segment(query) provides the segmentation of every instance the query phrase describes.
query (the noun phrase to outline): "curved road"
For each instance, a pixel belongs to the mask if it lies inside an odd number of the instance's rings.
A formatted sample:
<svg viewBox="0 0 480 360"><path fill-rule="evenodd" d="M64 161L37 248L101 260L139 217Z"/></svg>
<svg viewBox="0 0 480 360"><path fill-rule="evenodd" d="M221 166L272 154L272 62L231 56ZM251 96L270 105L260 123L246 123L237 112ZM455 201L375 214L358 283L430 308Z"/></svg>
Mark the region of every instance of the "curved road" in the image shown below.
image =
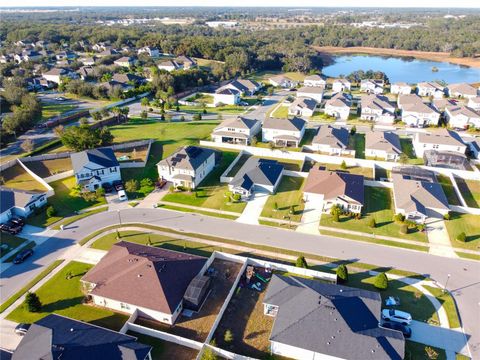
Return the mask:
<svg viewBox="0 0 480 360"><path fill-rule="evenodd" d="M70 225L54 237L48 240L38 248L32 260L20 265L11 267L2 272L0 279L1 283L2 302L11 294L17 290L40 271L42 267L63 256L74 247L75 243L95 231L114 224L139 223L150 224L187 232L216 236L256 244L270 246L348 260L407 270L429 276L444 285L449 274L448 288L454 295L461 314L465 332L469 340L470 349L474 358L480 358L480 262L440 257L420 252L324 236L309 235L267 226L250 225L219 218L210 217L192 213L183 213L159 209L150 209L134 208L120 211L103 212L80 220Z"/></svg>

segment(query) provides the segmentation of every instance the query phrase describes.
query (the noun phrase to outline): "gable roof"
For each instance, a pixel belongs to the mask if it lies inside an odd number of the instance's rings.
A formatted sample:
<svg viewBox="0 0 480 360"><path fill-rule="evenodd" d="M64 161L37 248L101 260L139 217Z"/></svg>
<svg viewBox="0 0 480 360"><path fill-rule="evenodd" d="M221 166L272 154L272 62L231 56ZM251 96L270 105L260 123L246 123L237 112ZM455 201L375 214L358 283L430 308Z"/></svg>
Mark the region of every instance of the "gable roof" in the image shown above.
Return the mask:
<svg viewBox="0 0 480 360"><path fill-rule="evenodd" d="M121 83L138 82L140 82L144 80L145 79L137 75L128 73L124 74L119 73L115 73L112 78L112 82L113 81Z"/></svg>
<svg viewBox="0 0 480 360"><path fill-rule="evenodd" d="M350 108L351 104L351 99L344 94L340 92L338 93L337 93L328 100L326 101L326 105L324 106L341 107L346 107Z"/></svg>
<svg viewBox="0 0 480 360"><path fill-rule="evenodd" d="M312 144L329 145L333 148L344 149L348 148L349 142L349 132L347 128L341 127L334 127L330 125L323 125L319 127L319 128L317 133L312 140Z"/></svg>
<svg viewBox="0 0 480 360"><path fill-rule="evenodd" d="M211 155L216 152L212 149L194 146L188 146L182 148L173 154L159 162L158 165L165 166L170 166L174 167L178 169L195 170L203 164Z"/></svg>
<svg viewBox="0 0 480 360"><path fill-rule="evenodd" d="M274 186L282 174L284 167L275 160L250 157L236 174L230 183L230 185L237 187L238 186L243 188L249 190L256 184L270 186Z"/></svg>
<svg viewBox="0 0 480 360"><path fill-rule="evenodd" d="M459 146L466 146L460 136L456 132L443 128L437 130L433 132L417 133L416 139L421 143L440 144L444 145Z"/></svg>
<svg viewBox="0 0 480 360"><path fill-rule="evenodd" d="M370 94L366 94L361 96L361 108L370 108L376 110L381 110L393 112L395 108L395 106L389 101L388 97L381 95Z"/></svg>
<svg viewBox="0 0 480 360"><path fill-rule="evenodd" d="M325 79L321 77L321 76L317 74L312 74L314 75L309 75L304 78L304 82L307 81L321 81L325 82Z"/></svg>
<svg viewBox="0 0 480 360"><path fill-rule="evenodd" d="M297 94L301 93L304 94L323 94L324 92L324 88L322 87L317 87L307 86L305 87L300 88L297 90ZM300 96L304 96L306 95L302 95Z"/></svg>
<svg viewBox="0 0 480 360"><path fill-rule="evenodd" d="M221 87L215 91L215 94L228 95L236 95L240 94L240 91L238 90L226 87Z"/></svg>
<svg viewBox="0 0 480 360"><path fill-rule="evenodd" d="M85 166L91 162L96 164L104 168L116 167L120 165L119 164L112 149L110 148L100 148L96 149L93 149L71 154L71 160L73 169L75 173L80 172Z"/></svg>
<svg viewBox="0 0 480 360"><path fill-rule="evenodd" d="M201 270L207 259L202 257L155 247L141 245L124 241L121 241L113 245L110 251L101 259L99 263L84 276L82 280L96 285L91 292L91 294L158 311L168 314L173 314L184 295L186 289L191 281Z"/></svg>
<svg viewBox="0 0 480 360"><path fill-rule="evenodd" d="M272 129L292 131L301 131L305 126L307 122L301 118L295 117L291 119L283 119L273 118L267 117L264 121L262 127L265 129Z"/></svg>
<svg viewBox="0 0 480 360"><path fill-rule="evenodd" d="M32 324L14 352L12 358L14 360L44 359L59 360L66 359L71 360L94 359L142 360L146 359L151 350L151 346L138 343L135 337L123 334L84 322L75 320L55 314L50 314Z"/></svg>
<svg viewBox="0 0 480 360"><path fill-rule="evenodd" d="M463 105L454 105L450 106L446 106L446 112L450 114L452 116L457 116L462 115L469 118L480 118L480 113L477 112L471 108L467 106Z"/></svg>
<svg viewBox="0 0 480 360"><path fill-rule="evenodd" d="M16 207L24 208L38 197L44 194L43 192L38 192L21 190L0 186L0 214L11 209L11 208Z"/></svg>
<svg viewBox="0 0 480 360"><path fill-rule="evenodd" d="M379 327L381 307L380 293L322 282L317 280L273 274L264 298L263 303L279 306L278 310L269 340L303 349L344 359L360 359L364 360L381 359L401 360L404 356L404 338L401 332Z"/></svg>
<svg viewBox="0 0 480 360"><path fill-rule="evenodd" d="M303 109L305 108L313 111L316 107L317 105L317 101L311 98L307 97L299 97L289 106L292 107L299 107Z"/></svg>
<svg viewBox="0 0 480 360"><path fill-rule="evenodd" d="M434 89L435 90L442 91L444 90L444 86L441 85L436 82L421 82L417 84L417 87L420 88Z"/></svg>
<svg viewBox="0 0 480 360"><path fill-rule="evenodd" d="M477 95L477 89L471 85L467 83L455 83L457 84L452 84L448 85L448 89L450 93L458 93L464 95L473 96Z"/></svg>
<svg viewBox="0 0 480 360"><path fill-rule="evenodd" d="M252 80L246 79L235 79L237 80L233 80L227 85L232 86L236 89L241 92L253 91L260 87L260 85L256 82Z"/></svg>
<svg viewBox="0 0 480 360"><path fill-rule="evenodd" d="M309 172L303 191L306 193L310 193L323 194L326 200L341 198L346 196L360 204L364 205L364 177L361 175L357 175L339 171L336 172L322 169L319 167L313 167Z"/></svg>
<svg viewBox="0 0 480 360"><path fill-rule="evenodd" d="M224 120L222 123L217 126L214 130L215 131L222 129L226 127L245 129L251 129L258 125L259 121L260 120L250 119L246 118L238 116L238 117L231 119Z"/></svg>
<svg viewBox="0 0 480 360"><path fill-rule="evenodd" d="M365 137L365 149L381 150L391 154L398 154L402 153L402 151L399 137L396 133L389 131L367 131Z"/></svg>

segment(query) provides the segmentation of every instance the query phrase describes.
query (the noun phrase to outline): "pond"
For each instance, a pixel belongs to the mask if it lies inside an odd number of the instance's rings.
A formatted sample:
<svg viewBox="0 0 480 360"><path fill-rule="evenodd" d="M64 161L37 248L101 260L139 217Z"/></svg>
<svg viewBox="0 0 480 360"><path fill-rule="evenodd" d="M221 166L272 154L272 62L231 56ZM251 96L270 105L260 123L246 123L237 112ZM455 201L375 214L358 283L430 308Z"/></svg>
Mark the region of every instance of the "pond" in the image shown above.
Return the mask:
<svg viewBox="0 0 480 360"><path fill-rule="evenodd" d="M399 82L416 83L424 81L429 81L442 80L448 83L454 83L465 82L469 83L476 82L480 82L480 68L474 68L457 65L446 62L440 62L407 58L377 56L375 55L343 55L333 57L334 63L323 68L323 74L332 77L337 77L340 75L347 75L358 70L368 71L366 70L380 71L384 72L389 78L390 82ZM432 71L435 67L439 71Z"/></svg>

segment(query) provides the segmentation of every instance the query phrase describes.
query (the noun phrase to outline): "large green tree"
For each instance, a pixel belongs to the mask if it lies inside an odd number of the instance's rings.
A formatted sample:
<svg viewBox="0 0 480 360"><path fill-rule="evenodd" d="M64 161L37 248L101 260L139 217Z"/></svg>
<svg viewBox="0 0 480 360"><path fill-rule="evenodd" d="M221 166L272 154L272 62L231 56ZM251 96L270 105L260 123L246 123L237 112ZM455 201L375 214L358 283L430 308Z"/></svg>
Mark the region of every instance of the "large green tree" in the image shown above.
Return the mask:
<svg viewBox="0 0 480 360"><path fill-rule="evenodd" d="M106 127L99 129L94 129L87 125L82 125L80 126L74 126L66 128L63 132L60 138L63 144L68 148L75 151L82 151L87 149L91 149L112 144L114 137Z"/></svg>

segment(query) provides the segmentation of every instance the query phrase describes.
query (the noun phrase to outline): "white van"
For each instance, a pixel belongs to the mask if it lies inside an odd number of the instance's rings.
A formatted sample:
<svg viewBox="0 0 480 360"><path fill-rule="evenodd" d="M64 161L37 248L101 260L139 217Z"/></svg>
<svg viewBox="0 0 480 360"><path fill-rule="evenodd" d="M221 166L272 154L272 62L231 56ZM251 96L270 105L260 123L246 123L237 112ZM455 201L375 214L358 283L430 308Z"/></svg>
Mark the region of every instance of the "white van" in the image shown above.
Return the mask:
<svg viewBox="0 0 480 360"><path fill-rule="evenodd" d="M124 201L128 200L125 190L119 190L118 193L118 197L120 201Z"/></svg>

